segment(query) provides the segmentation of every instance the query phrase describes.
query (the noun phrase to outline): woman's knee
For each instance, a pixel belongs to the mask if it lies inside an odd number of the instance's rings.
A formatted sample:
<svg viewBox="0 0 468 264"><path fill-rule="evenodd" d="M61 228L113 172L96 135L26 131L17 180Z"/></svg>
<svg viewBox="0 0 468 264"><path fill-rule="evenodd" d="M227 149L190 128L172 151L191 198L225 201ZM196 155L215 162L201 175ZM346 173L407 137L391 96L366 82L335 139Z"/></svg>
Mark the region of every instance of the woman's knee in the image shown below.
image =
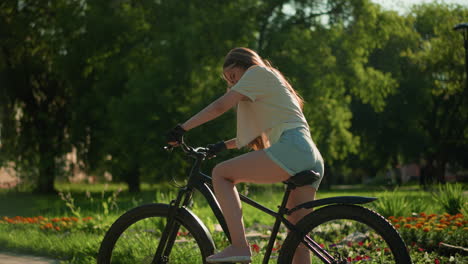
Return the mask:
<svg viewBox="0 0 468 264"><path fill-rule="evenodd" d="M217 164L213 169L212 172L212 177L213 181L226 180L227 180L231 181L229 177L228 170L227 171L226 166L223 161L222 163Z"/></svg>

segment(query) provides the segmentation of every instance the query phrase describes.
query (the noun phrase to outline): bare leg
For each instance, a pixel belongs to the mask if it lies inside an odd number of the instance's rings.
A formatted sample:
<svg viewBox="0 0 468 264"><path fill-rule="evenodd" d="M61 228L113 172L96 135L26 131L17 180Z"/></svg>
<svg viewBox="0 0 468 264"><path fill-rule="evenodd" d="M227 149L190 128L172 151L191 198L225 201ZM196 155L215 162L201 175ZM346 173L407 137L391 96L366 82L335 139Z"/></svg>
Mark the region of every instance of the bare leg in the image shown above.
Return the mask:
<svg viewBox="0 0 468 264"><path fill-rule="evenodd" d="M245 237L244 225L242 215L241 203L237 189L234 184L234 183L227 179L222 177L214 177L213 183L217 199L219 203L231 234L232 246L239 249L248 249L243 251L248 254L242 254L245 255L250 255L249 247L248 243ZM218 173L213 175L219 175Z"/></svg>
<svg viewBox="0 0 468 264"><path fill-rule="evenodd" d="M315 198L316 189L310 186L302 186L304 187L297 188L292 191L289 199L287 204L287 208L292 208L302 203L314 200ZM301 244L296 250L293 260L293 264L310 264L310 251ZM302 209L297 211L288 217L288 220L294 224L296 223L306 215L314 210L312 209Z"/></svg>
<svg viewBox="0 0 468 264"><path fill-rule="evenodd" d="M213 170L213 184L215 193L230 231L232 241L232 245L214 256L216 258L236 255L243 256L250 255L250 249L247 241L245 237L245 232L242 218L241 203L235 184L242 182L259 183L273 183L283 181L291 177L287 173L267 156L264 151L255 151L240 156L217 165Z"/></svg>

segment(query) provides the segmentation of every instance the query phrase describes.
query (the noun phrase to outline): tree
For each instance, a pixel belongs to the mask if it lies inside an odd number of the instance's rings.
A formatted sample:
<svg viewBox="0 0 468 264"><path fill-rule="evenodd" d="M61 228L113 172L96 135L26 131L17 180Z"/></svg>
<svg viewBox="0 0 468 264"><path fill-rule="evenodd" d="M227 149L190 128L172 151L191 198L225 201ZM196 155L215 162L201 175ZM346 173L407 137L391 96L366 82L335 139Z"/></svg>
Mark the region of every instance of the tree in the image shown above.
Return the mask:
<svg viewBox="0 0 468 264"><path fill-rule="evenodd" d="M117 8L121 18L128 25L129 31L122 40L122 49L127 51L119 55L113 63L119 65L103 76L104 81L116 76L124 76L128 78L119 83L123 88L121 93L109 98L106 110L109 127L101 136L106 137L104 147L111 158L104 163L117 180L126 180L131 191L138 191L140 178L155 181L166 180L172 176L183 173L187 165L183 162L181 153L168 154L161 149L165 144L165 133L179 122L182 122L225 91L225 85L221 78L221 59L232 46L232 42L246 43L253 34L249 27L241 26L241 18L252 12L249 1L239 1L228 4L219 2L193 1L189 3L174 1L163 1L158 5L148 2L131 5L124 3ZM231 129L224 124L228 116L191 133L187 137L193 141L203 137L206 144L216 137L216 132L225 132L232 135Z"/></svg>
<svg viewBox="0 0 468 264"><path fill-rule="evenodd" d="M468 17L468 9L457 5L430 4L418 6L413 9L414 27L420 36L420 44L418 49L411 50L406 54L413 64L419 69L423 76L424 94L422 94L427 100L427 106L419 122L425 133L423 134L426 140L424 147L424 157L428 163L434 166L434 174L439 182L445 183L444 175L447 163L460 166L466 166L466 159L463 153L467 152L468 134L468 92L465 84L466 80L464 74L464 51L462 47L462 37L459 33L452 30L453 26Z"/></svg>
<svg viewBox="0 0 468 264"><path fill-rule="evenodd" d="M36 191L43 193L54 192L54 178L60 170L59 163L64 154L70 150L69 131L69 122L71 113L67 106L70 102L72 93L69 83L61 73L58 61L68 52L63 40L80 30L66 21L74 18L79 19L84 8L79 2L65 1L51 1L46 5L41 1L3 1L0 5L0 28L2 37L0 41L1 52L0 57L0 78L2 85L0 97L0 115L2 127L2 161L14 161L17 170L24 175L28 174L36 180Z"/></svg>
<svg viewBox="0 0 468 264"><path fill-rule="evenodd" d="M53 181L63 167L63 156L73 148L77 150L81 166L90 174L112 173L114 180L127 182L130 191L139 191L140 181L161 181L182 173L188 167L179 151L169 154L163 150L166 131L186 119L224 93L225 84L221 77L222 59L231 48L241 46L256 48L260 55L272 61L290 80L306 101L304 112L311 125L313 137L327 162L327 175L340 175L347 169L364 168L370 176L391 164L418 159L421 153L434 164L439 174L448 162L464 166L461 158L467 147L467 97L463 87L463 60L460 35L449 29L466 15L466 9L435 4L415 8L409 16L400 16L394 12L383 11L369 1L322 0L266 1L261 0L209 1L87 1L56 0L46 4L39 1L20 2L7 0L0 4L0 47L0 89L1 162L13 161L21 172L35 175L38 191L53 192ZM201 145L236 136L233 111L220 118L188 133L186 138L193 144ZM212 161L207 163L207 170L213 165Z"/></svg>
<svg viewBox="0 0 468 264"><path fill-rule="evenodd" d="M385 74L394 85L392 91L387 94L383 104L373 105L357 98L352 101L351 108L353 112L352 133L360 135L362 143L356 156L349 158L349 166L355 169L364 167L368 174L372 176L390 167L394 168L398 164L404 160L410 160L419 155L421 142L419 135L421 129L416 122L424 105L422 101L414 101L410 99L414 97L421 92L413 88L420 80L418 70L411 66L408 58L401 55L405 50L417 47L419 38L412 28L411 22L392 11L378 11L376 19L377 23L374 30L380 34L374 36L378 43L375 49L370 50L367 65Z"/></svg>
<svg viewBox="0 0 468 264"><path fill-rule="evenodd" d="M369 62L373 67L390 74L398 84L398 88L387 98L385 108L381 111L375 111L368 105L358 101L353 104L353 132L360 135L365 143L360 150L360 157L354 160L356 166L371 166L376 170L408 162L419 162L423 158L430 165L425 171L442 182L446 164L450 162L452 166L466 166L463 155L466 151L467 141L467 125L466 90L463 82L464 78L463 51L461 47L461 38L451 28L467 14L466 8L437 4L415 6L407 17L399 17L388 12L379 20L388 26L381 30L389 32L388 39L381 48L372 52Z"/></svg>
<svg viewBox="0 0 468 264"><path fill-rule="evenodd" d="M381 48L389 38L389 27L380 19L384 18L378 6L366 1L295 1L290 5L298 7L295 14L274 16L269 31L269 39L265 41L264 51L291 80L307 102L304 110L311 127L312 135L324 157L327 165L327 178L337 178L350 155L358 153L365 141L360 138L360 134L353 131L351 126L353 118L352 105L356 101L369 106L374 111L382 111L388 96L394 92L397 83L389 74L369 64L372 52Z"/></svg>

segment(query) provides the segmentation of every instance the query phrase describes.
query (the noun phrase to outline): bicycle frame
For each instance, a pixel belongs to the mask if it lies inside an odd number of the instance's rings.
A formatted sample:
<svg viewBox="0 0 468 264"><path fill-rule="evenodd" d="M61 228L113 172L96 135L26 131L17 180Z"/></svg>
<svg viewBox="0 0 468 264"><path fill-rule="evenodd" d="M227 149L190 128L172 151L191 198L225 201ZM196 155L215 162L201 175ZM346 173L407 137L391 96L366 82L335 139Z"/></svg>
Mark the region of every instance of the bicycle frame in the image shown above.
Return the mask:
<svg viewBox="0 0 468 264"><path fill-rule="evenodd" d="M200 192L206 200L230 242L231 240L230 233L218 202L213 192L211 184L211 177L201 172L200 166L205 157L204 155L192 153L195 160L189 175L189 179L186 186L180 189L176 199L171 202L171 209L169 213L166 226L162 234L160 242L152 263L167 263L169 254L174 243L179 227L175 220L177 209L183 207L189 206L194 191L196 190ZM302 208L311 208L332 203L366 203L375 200L375 198L359 197L337 197L318 200L301 204L291 209L286 209L286 204L290 193L295 187L288 184L280 206L278 212L272 210L241 194L240 195L241 201L250 205L263 212L272 216L276 219L273 228L262 263L267 264L270 258L275 241L281 224L283 224L288 228L290 232L299 232L292 223L287 220L283 215L288 215ZM304 239L303 244L325 263L329 264L340 263L332 256L317 243L308 236L304 234Z"/></svg>

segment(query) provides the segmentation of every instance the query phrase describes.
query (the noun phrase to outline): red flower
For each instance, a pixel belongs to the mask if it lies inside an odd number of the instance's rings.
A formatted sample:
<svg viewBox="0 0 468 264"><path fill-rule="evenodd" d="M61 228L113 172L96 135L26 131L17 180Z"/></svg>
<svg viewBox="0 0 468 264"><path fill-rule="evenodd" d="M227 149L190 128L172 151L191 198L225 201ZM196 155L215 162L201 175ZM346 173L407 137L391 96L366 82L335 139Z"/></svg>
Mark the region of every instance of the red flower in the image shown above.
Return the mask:
<svg viewBox="0 0 468 264"><path fill-rule="evenodd" d="M277 247L273 247L272 250L274 252L275 252L281 249L282 245L278 242L276 242L275 245Z"/></svg>
<svg viewBox="0 0 468 264"><path fill-rule="evenodd" d="M272 251L275 252L281 249L281 244L278 244L277 242L276 247L274 247L273 246Z"/></svg>
<svg viewBox="0 0 468 264"><path fill-rule="evenodd" d="M177 236L187 236L189 233L190 232L177 232Z"/></svg>
<svg viewBox="0 0 468 264"><path fill-rule="evenodd" d="M259 253L260 249L260 248L257 244L253 244L251 247L254 252Z"/></svg>
<svg viewBox="0 0 468 264"><path fill-rule="evenodd" d="M440 261L437 259L435 259L434 262L436 264L440 264Z"/></svg>

